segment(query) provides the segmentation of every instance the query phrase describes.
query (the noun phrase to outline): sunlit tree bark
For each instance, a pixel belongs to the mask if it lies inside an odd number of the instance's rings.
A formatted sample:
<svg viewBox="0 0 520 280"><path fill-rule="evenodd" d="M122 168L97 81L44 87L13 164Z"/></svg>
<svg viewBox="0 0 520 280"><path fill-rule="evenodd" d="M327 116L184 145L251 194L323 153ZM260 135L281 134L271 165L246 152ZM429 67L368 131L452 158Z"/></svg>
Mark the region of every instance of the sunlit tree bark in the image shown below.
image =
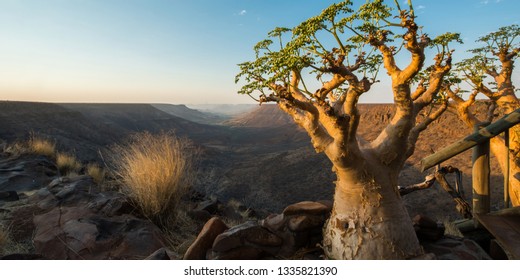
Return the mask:
<svg viewBox="0 0 520 280"><path fill-rule="evenodd" d="M240 64L241 71L236 80L244 83L240 92L251 96L261 103L274 102L308 133L316 151L325 153L333 165L333 170L337 176L334 204L331 216L324 229L323 248L330 259L404 259L423 254L410 220L397 189L398 176L405 162L413 153L419 134L447 108L447 100L439 97L442 81L451 68L451 51L447 43L459 40L458 34L447 33L432 40L420 31L411 4L406 10L399 7L392 9L381 1L370 1L355 11L349 0L331 6L315 17L311 18L292 29L278 28L269 33L269 38L255 45L256 60ZM393 83L387 91L373 94L392 94L395 102L396 112L387 127L383 129L375 140L369 143L364 141L357 136L360 114L357 107L361 95L370 91L382 66ZM426 47L437 47L438 53L430 67L424 68ZM397 64L396 55L401 52L407 54L408 60L403 68ZM440 103L432 110L429 106L434 102Z"/></svg>
<svg viewBox="0 0 520 280"><path fill-rule="evenodd" d="M498 30L478 39L478 42L485 46L471 50L474 56L457 64L457 69L461 79L458 83L463 81L470 85L472 92L467 99L463 99L460 87L446 86L446 91L454 101L453 105L456 109L461 119L471 130L476 124L486 121L492 121L495 116L495 108L506 114L508 114L520 107L520 103L515 94L515 87L513 83L513 75L514 63L520 51L520 28L517 24L512 26L502 27ZM514 126L510 131L510 161L509 165L510 179L509 191L512 205L520 206L520 126ZM503 173L507 171L507 155L508 151L503 137L496 137L491 140L490 146L493 153L497 158ZM481 94L489 100L490 106L484 117L479 118L473 113L476 97Z"/></svg>

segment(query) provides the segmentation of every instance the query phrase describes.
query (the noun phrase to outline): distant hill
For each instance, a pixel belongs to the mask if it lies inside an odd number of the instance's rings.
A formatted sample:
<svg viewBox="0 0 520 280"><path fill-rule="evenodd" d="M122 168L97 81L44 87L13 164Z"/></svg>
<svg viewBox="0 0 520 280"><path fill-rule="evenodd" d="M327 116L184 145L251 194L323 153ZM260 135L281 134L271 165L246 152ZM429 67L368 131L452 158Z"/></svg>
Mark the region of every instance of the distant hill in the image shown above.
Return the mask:
<svg viewBox="0 0 520 280"><path fill-rule="evenodd" d="M264 104L251 111L238 115L232 119L226 122L227 125L249 127L272 127L283 126L294 123L290 116L281 110L277 105L273 104Z"/></svg>
<svg viewBox="0 0 520 280"><path fill-rule="evenodd" d="M244 113L248 112L258 107L258 104L188 104L187 107L198 110L205 113L210 113L227 117L233 117L238 115Z"/></svg>
<svg viewBox="0 0 520 280"><path fill-rule="evenodd" d="M219 115L214 113L208 112L201 112L201 111L189 108L185 105L161 104L152 104L152 106L162 111L175 116L194 122L204 124L219 124L228 119L228 118L221 114Z"/></svg>

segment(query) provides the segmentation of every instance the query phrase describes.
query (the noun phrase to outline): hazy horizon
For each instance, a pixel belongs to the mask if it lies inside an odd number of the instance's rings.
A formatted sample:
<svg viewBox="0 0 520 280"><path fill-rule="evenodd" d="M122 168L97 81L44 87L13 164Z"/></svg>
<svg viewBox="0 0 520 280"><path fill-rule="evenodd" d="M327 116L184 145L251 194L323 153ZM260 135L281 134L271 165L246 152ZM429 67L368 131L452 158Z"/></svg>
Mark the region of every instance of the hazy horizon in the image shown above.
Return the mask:
<svg viewBox="0 0 520 280"><path fill-rule="evenodd" d="M0 45L0 100L49 102L58 103L156 103L179 104L216 104L255 103L250 97L236 94L240 86L233 82L238 70L237 64L254 58L253 46L266 37L268 32L277 26L292 27L337 1L302 0L295 6L293 1L266 0L230 0L212 1L208 0L148 1L130 0L50 1L28 0L24 1L0 0L0 35L4 39ZM502 26L518 23L517 13L520 9L520 1L508 0L487 0L437 1L415 0L414 4L420 25L424 25L424 32L433 37L448 31L461 33L465 44L455 47L454 61L466 56L464 50L472 48L477 38ZM382 82L374 86L373 91L363 95L360 103L392 103L392 95L387 93L389 82L382 78ZM513 80L520 81L518 71ZM426 65L433 61L429 56ZM364 1L355 1L356 5Z"/></svg>

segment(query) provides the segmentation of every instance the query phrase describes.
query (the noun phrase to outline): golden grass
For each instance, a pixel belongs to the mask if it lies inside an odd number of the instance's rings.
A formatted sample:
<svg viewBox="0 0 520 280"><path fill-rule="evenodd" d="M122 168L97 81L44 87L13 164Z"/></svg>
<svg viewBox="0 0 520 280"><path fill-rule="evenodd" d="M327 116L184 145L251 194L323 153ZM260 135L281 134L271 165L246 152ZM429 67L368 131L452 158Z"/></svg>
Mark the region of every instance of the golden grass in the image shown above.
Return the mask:
<svg viewBox="0 0 520 280"><path fill-rule="evenodd" d="M155 135L146 132L134 135L126 146L115 146L115 172L122 184L121 188L137 205L145 216L159 223L165 223L170 218L174 218L181 198L188 190L193 179L192 166L193 151L188 141L177 138L173 134L163 133Z"/></svg>
<svg viewBox="0 0 520 280"><path fill-rule="evenodd" d="M50 157L54 157L56 153L56 149L54 143L46 139L35 137L37 136L31 136L31 137L28 142L28 148L29 152L34 153L32 154L42 155Z"/></svg>
<svg viewBox="0 0 520 280"><path fill-rule="evenodd" d="M75 156L65 153L58 152L56 155L56 164L59 171L62 176L64 176L73 173L77 173L81 168L81 163L77 160Z"/></svg>
<svg viewBox="0 0 520 280"><path fill-rule="evenodd" d="M104 182L105 176L105 170L95 163L89 163L86 168L86 171L89 176L92 177L95 183L100 184Z"/></svg>

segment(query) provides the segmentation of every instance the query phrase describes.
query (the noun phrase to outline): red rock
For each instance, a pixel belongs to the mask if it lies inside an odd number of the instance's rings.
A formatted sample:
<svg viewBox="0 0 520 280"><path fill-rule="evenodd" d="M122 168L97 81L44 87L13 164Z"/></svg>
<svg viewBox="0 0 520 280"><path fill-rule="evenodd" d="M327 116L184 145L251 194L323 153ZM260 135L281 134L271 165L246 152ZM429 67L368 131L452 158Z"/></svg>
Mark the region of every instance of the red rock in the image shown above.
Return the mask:
<svg viewBox="0 0 520 280"><path fill-rule="evenodd" d="M321 203L309 201L304 201L302 202L301 202L290 205L284 209L283 213L285 216L298 215L326 215L330 214L330 208L327 206Z"/></svg>
<svg viewBox="0 0 520 280"><path fill-rule="evenodd" d="M267 228L272 231L277 231L282 230L285 225L285 218L283 214L272 214L260 222L260 225Z"/></svg>
<svg viewBox="0 0 520 280"><path fill-rule="evenodd" d="M206 252L211 248L215 238L223 232L228 229L224 222L217 217L213 217L206 223L196 239L188 249L183 258L183 259L188 260L200 260L206 258Z"/></svg>

